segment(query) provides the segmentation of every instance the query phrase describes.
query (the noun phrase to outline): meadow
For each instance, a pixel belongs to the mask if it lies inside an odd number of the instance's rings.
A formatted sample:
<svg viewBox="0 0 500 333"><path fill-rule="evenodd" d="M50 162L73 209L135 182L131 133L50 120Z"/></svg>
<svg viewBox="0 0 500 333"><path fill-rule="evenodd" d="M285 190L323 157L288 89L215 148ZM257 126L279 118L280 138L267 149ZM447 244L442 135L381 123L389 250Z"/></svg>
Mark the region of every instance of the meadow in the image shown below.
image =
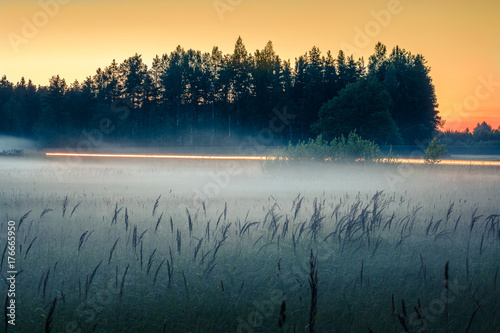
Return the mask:
<svg viewBox="0 0 500 333"><path fill-rule="evenodd" d="M0 159L0 249L3 253L0 271L5 280L7 272L7 227L10 220L16 222L16 326L6 325L8 332L404 332L492 332L500 330L500 175L499 168L489 167L339 164L335 165L301 164L272 169L259 162L132 160L84 160L68 163L63 160L21 157ZM1 283L1 297L7 294L7 283ZM7 320L2 310L2 325Z"/></svg>

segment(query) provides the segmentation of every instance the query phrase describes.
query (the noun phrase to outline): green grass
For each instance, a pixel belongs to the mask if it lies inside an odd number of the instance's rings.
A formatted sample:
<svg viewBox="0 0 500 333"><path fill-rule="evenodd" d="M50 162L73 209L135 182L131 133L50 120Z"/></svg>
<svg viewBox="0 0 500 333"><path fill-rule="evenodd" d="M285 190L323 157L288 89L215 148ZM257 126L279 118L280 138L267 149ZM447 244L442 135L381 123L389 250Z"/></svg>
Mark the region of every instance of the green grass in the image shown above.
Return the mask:
<svg viewBox="0 0 500 333"><path fill-rule="evenodd" d="M139 164L130 166L85 164L67 171L66 180L60 184L45 165L21 170L5 167L0 170L4 180L0 195L3 216L0 228L4 229L9 218L18 222L17 287L17 322L13 332L43 332L53 300L58 298L52 320L53 332L191 332L303 332L309 329L311 292L309 283L311 250L317 255L318 283L317 313L315 319L315 332L404 332L403 321L411 332L466 332L493 331L500 327L499 311L500 283L498 274L500 254L499 177L492 169L468 168L417 168L393 189L384 182L386 172L398 172L397 166L342 166L308 172L283 170L264 174L253 173L233 176L229 185L220 191L219 195L202 202L193 198L193 188L200 188L210 180L202 169L188 172L171 164ZM281 329L278 324L282 300L286 298L286 319ZM448 260L450 290L446 301L445 265ZM225 170L225 164L218 164L218 171ZM67 199L66 211L63 218L63 206ZM416 308L424 315L419 320ZM20 218L30 212L19 226Z"/></svg>

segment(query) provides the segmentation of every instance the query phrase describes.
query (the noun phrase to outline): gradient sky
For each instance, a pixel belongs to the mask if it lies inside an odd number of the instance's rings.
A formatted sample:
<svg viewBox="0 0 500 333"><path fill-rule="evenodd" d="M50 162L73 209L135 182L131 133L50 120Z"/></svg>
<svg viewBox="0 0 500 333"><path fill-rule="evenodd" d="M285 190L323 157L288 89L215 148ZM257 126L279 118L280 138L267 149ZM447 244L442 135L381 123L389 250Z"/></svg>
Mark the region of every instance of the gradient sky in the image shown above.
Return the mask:
<svg viewBox="0 0 500 333"><path fill-rule="evenodd" d="M445 129L472 129L479 122L486 121L496 128L500 126L500 11L500 0L228 0L0 0L0 76L6 75L11 82L18 82L22 76L29 78L36 84L47 85L51 76L59 74L68 84L94 74L97 68L104 68L114 59L120 62L136 53L141 54L145 63L150 64L154 56L172 52L177 45L207 52L218 45L224 53L231 53L240 34L249 52L264 48L268 40L273 40L276 52L284 59L294 59L317 45L324 54L330 49L335 56L340 49L367 58L379 40L390 49L397 45L414 53L423 54L428 61L435 86L441 117L446 120ZM30 24L37 24L36 31L26 28Z"/></svg>

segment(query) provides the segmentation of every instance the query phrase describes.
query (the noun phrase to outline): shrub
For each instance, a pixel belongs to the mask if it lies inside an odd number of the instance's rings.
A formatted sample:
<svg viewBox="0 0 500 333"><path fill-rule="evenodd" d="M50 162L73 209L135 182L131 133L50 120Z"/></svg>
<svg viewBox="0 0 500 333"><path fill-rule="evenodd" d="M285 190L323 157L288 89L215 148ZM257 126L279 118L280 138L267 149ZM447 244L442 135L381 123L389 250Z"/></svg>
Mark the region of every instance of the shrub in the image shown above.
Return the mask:
<svg viewBox="0 0 500 333"><path fill-rule="evenodd" d="M351 132L347 138L343 136L334 139L330 142L326 142L320 134L316 139L309 139L307 143L304 141L299 141L295 146L290 143L287 148L277 151L276 156L278 161L292 161L309 160L341 162L356 161L371 162L382 156L378 145L371 141L362 138L354 132Z"/></svg>
<svg viewBox="0 0 500 333"><path fill-rule="evenodd" d="M424 160L426 164L436 164L440 162L440 160L441 156L445 154L447 152L445 146L446 148L446 145L440 143L439 139L435 138L429 143L429 144L426 150L424 151L423 156Z"/></svg>
<svg viewBox="0 0 500 333"><path fill-rule="evenodd" d="M350 161L361 160L365 162L372 162L377 159L380 158L381 154L379 146L372 141L363 139L358 135L354 132L351 132L347 138L347 140L343 135L339 138L334 139L330 144L333 148L336 154L335 159L342 161Z"/></svg>

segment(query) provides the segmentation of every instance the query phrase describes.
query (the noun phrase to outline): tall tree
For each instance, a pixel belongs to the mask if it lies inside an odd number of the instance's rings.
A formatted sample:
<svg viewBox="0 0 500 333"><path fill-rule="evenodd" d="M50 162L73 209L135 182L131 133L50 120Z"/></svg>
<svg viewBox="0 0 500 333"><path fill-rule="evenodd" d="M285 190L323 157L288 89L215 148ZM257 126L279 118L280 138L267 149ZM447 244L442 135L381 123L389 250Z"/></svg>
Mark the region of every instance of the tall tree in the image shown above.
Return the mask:
<svg viewBox="0 0 500 333"><path fill-rule="evenodd" d="M322 134L325 139L330 140L342 135L347 137L349 133L354 131L363 138L373 140L379 144L396 144L401 142L401 138L396 124L392 118L389 110L392 104L390 96L381 83L372 78L362 78L355 83L351 83L345 88L339 92L339 95L328 102L320 109L318 121L312 127L313 131L318 134Z"/></svg>
<svg viewBox="0 0 500 333"><path fill-rule="evenodd" d="M326 57L323 58L323 69L324 67L323 82L325 91L324 92L324 99L329 100L337 95L339 90L338 74L336 69L335 60L332 55L331 51L328 51Z"/></svg>
<svg viewBox="0 0 500 333"><path fill-rule="evenodd" d="M374 75L380 82L383 82L386 74L387 70L389 64L387 56L387 50L386 46L379 42L375 45L374 54L369 57L368 71L370 75Z"/></svg>
<svg viewBox="0 0 500 333"><path fill-rule="evenodd" d="M297 120L296 135L295 139L304 140L308 137L308 129L304 119L308 108L306 91L307 79L306 70L307 72L307 54L295 59L295 66L293 78L293 85L291 95L292 104L290 108L290 113L295 115Z"/></svg>
<svg viewBox="0 0 500 333"><path fill-rule="evenodd" d="M433 83L429 74L430 69L426 64L425 58L421 55L413 55L405 50L396 46L389 57L388 64L384 79L385 85L394 102L391 112L392 116L399 128L405 144L413 145L418 144L423 140L431 139L437 129L441 124L441 119L438 114L437 108L438 106Z"/></svg>
<svg viewBox="0 0 500 333"><path fill-rule="evenodd" d="M200 127L199 119L200 115L203 116L201 111L202 105L209 89L208 84L204 77L205 68L202 62L202 52L189 49L184 56L183 65L183 70L186 82L185 100L185 104L184 108L186 117L186 123L188 135L188 144L192 145L197 134L196 131Z"/></svg>
<svg viewBox="0 0 500 333"><path fill-rule="evenodd" d="M290 112L293 108L293 102L292 98L293 88L293 83L294 75L290 60L282 62L281 68L280 81L282 90L281 93L281 102L278 110L285 119L280 119L280 116L276 115L271 119L278 119L283 127L283 131L279 131L279 133L275 133L283 143L295 140L296 115Z"/></svg>
<svg viewBox="0 0 500 333"><path fill-rule="evenodd" d="M208 85L208 89L206 92L206 103L209 108L209 115L210 145L214 145L218 129L218 123L224 123L225 121L223 106L227 104L227 92L228 88L227 77L224 72L224 68L226 67L226 58L224 58L222 51L219 50L218 47L214 47L211 53L206 53L204 56L203 62L206 69L204 72L204 80Z"/></svg>
<svg viewBox="0 0 500 333"><path fill-rule="evenodd" d="M40 100L36 88L30 79L27 84L23 76L20 81L11 90L9 85L4 82L3 87L11 92L10 97L0 110L0 132L16 135L31 136L33 135L33 127L39 116L41 109Z"/></svg>
<svg viewBox="0 0 500 333"><path fill-rule="evenodd" d="M93 115L95 114L96 101L93 92L93 82L91 77L87 77L81 85L77 80L67 89L65 96L65 103L70 114L71 122L71 126L78 135L82 135L82 131L89 129Z"/></svg>
<svg viewBox="0 0 500 333"><path fill-rule="evenodd" d="M170 54L168 65L161 78L164 86L164 95L163 99L168 112L173 120L175 125L173 133L179 145L182 142L181 129L181 124L184 118L181 113L181 109L186 87L185 76L183 72L183 64L185 52L181 46L178 46L175 51Z"/></svg>
<svg viewBox="0 0 500 333"><path fill-rule="evenodd" d="M122 78L123 85L122 96L130 100L130 101L134 107L140 107L142 102L143 97L143 85L147 72L147 67L142 60L142 56L136 53L135 55L124 60L124 62L120 66L120 71Z"/></svg>
<svg viewBox="0 0 500 333"><path fill-rule="evenodd" d="M10 115L7 115L3 110L5 104L9 101L13 94L13 84L7 80L7 76L3 75L0 81L0 132L6 133L10 133L9 124Z"/></svg>
<svg viewBox="0 0 500 333"><path fill-rule="evenodd" d="M11 135L23 135L27 134L24 131L26 118L24 113L23 104L23 94L20 88L25 89L26 86L16 87L16 88L6 103L4 103L1 112L0 124L1 132Z"/></svg>
<svg viewBox="0 0 500 333"><path fill-rule="evenodd" d="M322 104L328 100L325 97L324 72L324 62L321 56L320 48L314 47L308 52L307 58L306 73L305 71L306 79L305 89L306 103L306 110L304 110L303 120L307 130L306 135L310 136L309 128L317 119L319 110Z"/></svg>
<svg viewBox="0 0 500 333"><path fill-rule="evenodd" d="M143 111L146 123L144 136L159 143L163 142L165 139L165 132L169 130L167 126L167 120L164 113L163 102L164 89L161 78L168 64L168 56L164 54L161 58L157 56L154 60L151 68L145 77L143 84L144 96Z"/></svg>
<svg viewBox="0 0 500 333"><path fill-rule="evenodd" d="M106 101L108 105L112 105L117 99L121 97L124 89L124 81L120 73L120 66L116 62L114 58L112 63L104 69L104 76L105 82L104 80L105 87L104 85L104 90Z"/></svg>
<svg viewBox="0 0 500 333"><path fill-rule="evenodd" d="M61 144L72 135L71 120L69 111L65 106L65 98L67 87L65 80L58 75L52 77L46 92L42 96L42 111L39 120L35 126L35 133L44 141L48 144Z"/></svg>
<svg viewBox="0 0 500 333"><path fill-rule="evenodd" d="M121 79L123 83L122 96L125 100L127 104L131 109L130 116L127 121L130 127L129 134L132 139L144 132L146 118L143 112L140 111L145 98L144 91L144 83L147 73L147 67L142 60L142 56L137 54L125 60L120 66Z"/></svg>
<svg viewBox="0 0 500 333"><path fill-rule="evenodd" d="M274 108L281 108L282 100L281 102L283 89L280 76L281 74L281 61L275 52L272 42L270 40L263 50L256 50L254 57L255 61L253 68L252 75L254 88L254 92L252 106L245 117L246 121L249 125L249 129L257 132L263 128L268 127L269 116Z"/></svg>
<svg viewBox="0 0 500 333"><path fill-rule="evenodd" d="M229 127L228 132L231 137L231 123L234 122L235 128L239 128L241 119L241 115L245 110L245 103L251 93L252 86L251 73L253 60L251 55L249 55L244 45L241 37L239 37L235 45L234 51L230 58L229 64L229 69L231 73L231 95L234 108L234 113L233 120L229 119Z"/></svg>

